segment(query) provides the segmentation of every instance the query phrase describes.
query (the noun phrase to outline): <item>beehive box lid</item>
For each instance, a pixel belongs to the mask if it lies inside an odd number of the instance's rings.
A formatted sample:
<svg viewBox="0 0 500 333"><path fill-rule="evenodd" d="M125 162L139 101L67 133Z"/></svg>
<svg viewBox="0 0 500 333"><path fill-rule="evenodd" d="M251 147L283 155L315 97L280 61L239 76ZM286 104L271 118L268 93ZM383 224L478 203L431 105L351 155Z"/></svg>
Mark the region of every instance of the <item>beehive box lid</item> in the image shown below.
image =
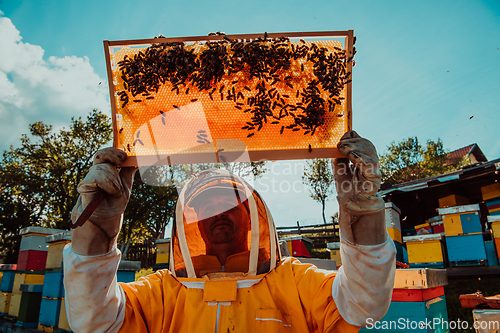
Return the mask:
<svg viewBox="0 0 500 333"><path fill-rule="evenodd" d="M51 235L45 237L45 242L47 243L51 243L60 241L65 240L71 240L71 232L69 231L64 231L59 233Z"/></svg>
<svg viewBox="0 0 500 333"><path fill-rule="evenodd" d="M157 244L168 243L170 242L170 238L165 238L163 239L158 239L154 242Z"/></svg>
<svg viewBox="0 0 500 333"><path fill-rule="evenodd" d="M440 240L442 239L442 235L440 234L425 234L421 235L407 236L403 237L403 241L406 242L417 242L435 240Z"/></svg>
<svg viewBox="0 0 500 333"><path fill-rule="evenodd" d="M20 291L24 292L33 293L42 293L44 284L21 284L20 287Z"/></svg>
<svg viewBox="0 0 500 333"><path fill-rule="evenodd" d="M114 146L126 150L130 157L125 164L144 166L162 164L207 163L336 157L341 157L336 147L341 136L352 127L351 80L353 49L353 31L340 31L239 35L223 35L119 41L104 41L111 101L114 138ZM264 59L273 59L271 67L266 67L268 63ZM253 55L267 54L264 58ZM203 55L213 55L212 59Z"/></svg>
<svg viewBox="0 0 500 333"><path fill-rule="evenodd" d="M500 215L491 215L487 216L487 221L490 222L500 222Z"/></svg>
<svg viewBox="0 0 500 333"><path fill-rule="evenodd" d="M118 267L118 271L139 271L141 268L141 262L139 261L127 261L121 260Z"/></svg>
<svg viewBox="0 0 500 333"><path fill-rule="evenodd" d="M401 211L394 203L390 202L386 202L385 204L385 208L388 209L388 208L391 209L395 210L398 214L401 214Z"/></svg>
<svg viewBox="0 0 500 333"><path fill-rule="evenodd" d="M441 222L442 220L442 216L440 215L436 215L438 216L435 216L431 218L428 219L430 220L428 220L431 225L433 225L433 223L437 222Z"/></svg>
<svg viewBox="0 0 500 333"><path fill-rule="evenodd" d="M305 241L312 244L312 240L310 238L300 235L295 235L297 236L292 236L288 237L280 238L280 240L285 241L291 241L298 240Z"/></svg>
<svg viewBox="0 0 500 333"><path fill-rule="evenodd" d="M440 208L438 209L438 213L441 215L446 215L460 213L475 212L480 210L479 205L480 204L472 204L470 205L465 205L452 207Z"/></svg>
<svg viewBox="0 0 500 333"><path fill-rule="evenodd" d="M330 242L332 243L327 243L327 248L333 250L339 250L340 248L340 244L342 243L338 242Z"/></svg>
<svg viewBox="0 0 500 333"><path fill-rule="evenodd" d="M20 230L20 235L25 236L29 235L30 234L40 234L51 235L63 232L64 230L59 229L55 229L38 227L27 227Z"/></svg>

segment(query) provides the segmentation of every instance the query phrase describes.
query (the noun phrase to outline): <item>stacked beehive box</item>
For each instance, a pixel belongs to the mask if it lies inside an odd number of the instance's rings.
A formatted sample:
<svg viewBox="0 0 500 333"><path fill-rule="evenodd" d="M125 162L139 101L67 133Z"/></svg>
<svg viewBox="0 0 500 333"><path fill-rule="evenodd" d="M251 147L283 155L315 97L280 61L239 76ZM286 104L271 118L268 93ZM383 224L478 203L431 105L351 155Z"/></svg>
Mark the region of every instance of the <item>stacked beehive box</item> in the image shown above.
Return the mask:
<svg viewBox="0 0 500 333"><path fill-rule="evenodd" d="M397 254L396 259L401 262L404 262L404 250L401 230L401 226L400 217L401 211L394 203L390 202L385 202L385 219L387 231L389 235L394 242L395 246L397 250Z"/></svg>
<svg viewBox="0 0 500 333"><path fill-rule="evenodd" d="M15 318L28 318L26 311L31 313L36 312L40 305L39 295L37 286L32 287L26 286L22 288L26 290L24 293L21 289L21 284L43 285L44 281L44 272L46 263L48 246L45 242L45 236L62 232L62 230L36 227L28 227L20 230L21 240L20 249L17 264L9 307L8 316ZM24 303L23 299L29 299L26 304L21 307Z"/></svg>
<svg viewBox="0 0 500 333"><path fill-rule="evenodd" d="M170 251L170 238L165 238L167 239L160 239L156 240L156 253L155 270L164 269L168 269L169 267Z"/></svg>
<svg viewBox="0 0 500 333"><path fill-rule="evenodd" d="M16 265L15 264L11 265L0 265L0 271L2 275L0 283L0 316L4 316L8 314L12 293L13 286L15 277Z"/></svg>
<svg viewBox="0 0 500 333"><path fill-rule="evenodd" d="M40 271L44 270L46 265L48 245L45 241L45 236L63 232L63 230L37 227L28 227L20 230L20 235L22 236L17 265L17 269L21 271L26 270L36 270Z"/></svg>
<svg viewBox="0 0 500 333"><path fill-rule="evenodd" d="M64 246L70 242L70 232L63 232L58 234L47 236L45 239L48 246L48 251L46 265L46 270L43 288L42 292L41 307L38 319L38 330L46 332L52 332L58 328L70 330L64 314L64 319L61 315L64 299L63 273L62 254Z"/></svg>
<svg viewBox="0 0 500 333"><path fill-rule="evenodd" d="M304 257L309 258L311 257L310 253L312 249L312 240L304 236L298 235L299 236L294 236L282 238L281 240L286 241L291 256L298 257Z"/></svg>
<svg viewBox="0 0 500 333"><path fill-rule="evenodd" d="M34 311L39 308L40 302L37 303L33 301L29 306L25 306L21 309L21 305L24 293L21 288L21 285L25 284L30 285L43 285L44 279L44 271L24 271L17 270L15 274L8 314L9 317L17 319L18 317L22 318L26 316L26 311ZM24 297L24 298L32 298L28 295ZM27 294L31 292L26 292Z"/></svg>
<svg viewBox="0 0 500 333"><path fill-rule="evenodd" d="M444 236L445 234L444 228L444 224L441 216L439 215L436 216L429 219L429 224L431 225L432 229L432 233L436 234L440 234Z"/></svg>
<svg viewBox="0 0 500 333"><path fill-rule="evenodd" d="M21 327L30 328L36 328L38 325L38 317L40 310L43 284L21 284L20 287L21 295L21 299L19 307L19 313L17 319L16 325Z"/></svg>
<svg viewBox="0 0 500 333"><path fill-rule="evenodd" d="M495 183L481 188L482 194L483 199L488 210L489 215L500 215L500 183Z"/></svg>
<svg viewBox="0 0 500 333"><path fill-rule="evenodd" d="M327 247L330 251L330 259L336 261L336 264L337 268L342 265L342 262L340 252L340 242L330 242L332 243L327 243Z"/></svg>
<svg viewBox="0 0 500 333"><path fill-rule="evenodd" d="M482 265L487 263L487 257L482 232L482 228L479 213L480 208L478 204L467 205L439 208L438 211L442 217L446 239L446 247L450 266L477 265Z"/></svg>
<svg viewBox="0 0 500 333"><path fill-rule="evenodd" d="M443 238L441 234L424 234L420 235L403 237L408 253L408 262L411 268L421 268L425 267L436 268L445 268L444 263L443 246L442 242Z"/></svg>
<svg viewBox="0 0 500 333"><path fill-rule="evenodd" d="M389 309L385 316L379 322L367 321L367 327L361 328L360 332L448 332L444 324L448 320L448 316L444 291L444 286L448 283L447 278L446 271L441 269L397 269L392 299Z"/></svg>

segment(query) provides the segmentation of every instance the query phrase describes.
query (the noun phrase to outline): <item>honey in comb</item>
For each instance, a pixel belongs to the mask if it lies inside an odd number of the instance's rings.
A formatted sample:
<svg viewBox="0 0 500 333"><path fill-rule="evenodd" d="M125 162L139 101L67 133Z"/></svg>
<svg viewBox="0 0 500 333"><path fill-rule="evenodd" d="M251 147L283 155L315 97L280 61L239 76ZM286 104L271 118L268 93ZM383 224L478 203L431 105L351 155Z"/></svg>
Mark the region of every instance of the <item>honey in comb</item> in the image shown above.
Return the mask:
<svg viewBox="0 0 500 333"><path fill-rule="evenodd" d="M246 141L249 150L278 149L291 149L333 145L337 142L345 127L345 85L351 76L346 70L347 59L340 43L332 40L311 42L307 41L291 42L285 39L280 40L226 41L185 45L181 43L167 43L135 48L123 47L113 54L113 61L118 64L113 71L115 90L117 94L117 113L122 115L121 128L127 128L119 136L119 144L124 145L138 140L133 135L145 124L155 122L167 127L164 114L180 108L189 109L189 105L200 103L200 116L206 118L206 126L212 137L219 139L228 138ZM151 141L156 153L170 154L169 148L161 144L170 137L160 130L154 130L155 142ZM195 140L198 129L187 120L174 124L185 128L184 133L192 133ZM151 147L136 144L131 148L136 155L151 154ZM139 64L125 70L127 61ZM243 57L241 50L255 51ZM142 82L143 86L133 83ZM204 151L199 146L197 151Z"/></svg>

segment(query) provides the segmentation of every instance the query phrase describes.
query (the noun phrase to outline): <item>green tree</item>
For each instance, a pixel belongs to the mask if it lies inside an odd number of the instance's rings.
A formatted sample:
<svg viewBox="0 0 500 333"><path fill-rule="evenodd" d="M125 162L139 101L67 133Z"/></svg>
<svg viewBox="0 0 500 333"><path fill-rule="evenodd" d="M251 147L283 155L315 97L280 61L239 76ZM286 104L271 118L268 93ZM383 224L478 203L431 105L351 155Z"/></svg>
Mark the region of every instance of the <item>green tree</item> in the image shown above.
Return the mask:
<svg viewBox="0 0 500 333"><path fill-rule="evenodd" d="M315 159L307 162L302 179L303 183L309 187L310 191L310 195L312 199L322 204L322 215L324 224L327 224L325 213L325 208L329 195L333 193L334 177L330 165L330 159Z"/></svg>
<svg viewBox="0 0 500 333"><path fill-rule="evenodd" d="M382 175L382 181L387 183L396 184L429 177L442 174L456 170L465 164L463 161L458 161L450 160L448 152L444 147L440 138L437 141L427 140L426 145L422 146L416 137L408 137L410 138L397 143L393 141L387 148L387 152L380 155L380 168Z"/></svg>
<svg viewBox="0 0 500 333"><path fill-rule="evenodd" d="M69 227L70 214L78 196L76 189L77 184L83 179L91 165L92 157L104 144L110 141L112 131L109 117L94 109L88 116L86 120L72 118L68 131L64 128L57 133L52 130L52 126L37 122L29 126L30 135L24 134L21 138L21 146L17 148L12 147L3 153L3 158L0 164L0 211L2 215L1 224L2 241L0 247L7 252L7 258L16 258L20 240L19 233L20 229L29 226L39 226L65 229Z"/></svg>

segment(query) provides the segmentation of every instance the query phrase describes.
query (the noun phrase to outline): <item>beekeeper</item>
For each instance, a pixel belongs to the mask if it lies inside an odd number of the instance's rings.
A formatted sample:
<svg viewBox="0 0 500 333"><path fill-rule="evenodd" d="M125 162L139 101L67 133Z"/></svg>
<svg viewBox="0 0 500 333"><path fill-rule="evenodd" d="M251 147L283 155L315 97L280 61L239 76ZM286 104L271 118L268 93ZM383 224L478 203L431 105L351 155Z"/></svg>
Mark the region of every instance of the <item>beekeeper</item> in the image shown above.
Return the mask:
<svg viewBox="0 0 500 333"><path fill-rule="evenodd" d="M64 278L67 315L71 328L76 332L333 332L357 332L368 320L381 320L390 305L395 272L395 249L392 241L387 235L384 218L384 201L376 194L381 182L376 151L371 142L350 131L343 136L338 146L340 152L348 158L332 160L340 210L342 267L337 272L322 270L289 257L281 258L276 230L269 209L258 193L242 179L223 170L209 170L195 175L179 194L172 231L170 270L162 270L132 283L116 283L116 273L120 258L116 240L130 192L134 168L115 169L127 159L125 153L113 148L99 151L94 158L94 165L78 188L80 197L73 211L74 222L100 187L108 194L86 224L72 230L72 243L64 249Z"/></svg>

